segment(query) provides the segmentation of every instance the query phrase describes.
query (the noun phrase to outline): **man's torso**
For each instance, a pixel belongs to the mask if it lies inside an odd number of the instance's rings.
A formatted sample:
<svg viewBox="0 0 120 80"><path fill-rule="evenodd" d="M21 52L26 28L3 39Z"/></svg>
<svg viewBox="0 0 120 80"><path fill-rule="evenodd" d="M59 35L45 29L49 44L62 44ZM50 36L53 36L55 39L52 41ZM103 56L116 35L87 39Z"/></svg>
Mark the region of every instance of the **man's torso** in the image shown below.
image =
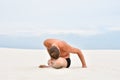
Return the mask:
<svg viewBox="0 0 120 80"><path fill-rule="evenodd" d="M65 42L60 40L54 39L48 39L46 40L45 41L45 45L48 50L51 46L55 45L59 48L60 52L60 57L67 58L71 57L70 56L70 54L68 53L70 53L68 49L69 48L71 48L67 46L69 45Z"/></svg>

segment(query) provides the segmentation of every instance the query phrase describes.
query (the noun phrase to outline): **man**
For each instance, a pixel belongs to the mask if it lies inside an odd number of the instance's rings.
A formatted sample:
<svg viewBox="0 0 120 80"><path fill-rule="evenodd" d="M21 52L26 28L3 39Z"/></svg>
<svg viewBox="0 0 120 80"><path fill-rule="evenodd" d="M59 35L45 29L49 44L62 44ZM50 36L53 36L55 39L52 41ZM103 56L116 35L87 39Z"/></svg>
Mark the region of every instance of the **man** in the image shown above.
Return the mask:
<svg viewBox="0 0 120 80"><path fill-rule="evenodd" d="M70 57L70 53L77 54L79 58L80 59L82 64L82 68L86 68L87 66L83 55L81 51L79 50L81 49L75 48L73 47L68 44L64 41L63 41L56 39L46 39L44 42L45 47L46 47L49 54L51 58L48 62L48 65L50 66L42 65L38 66L41 68L50 67L59 68L64 67L68 68L70 66L71 62Z"/></svg>

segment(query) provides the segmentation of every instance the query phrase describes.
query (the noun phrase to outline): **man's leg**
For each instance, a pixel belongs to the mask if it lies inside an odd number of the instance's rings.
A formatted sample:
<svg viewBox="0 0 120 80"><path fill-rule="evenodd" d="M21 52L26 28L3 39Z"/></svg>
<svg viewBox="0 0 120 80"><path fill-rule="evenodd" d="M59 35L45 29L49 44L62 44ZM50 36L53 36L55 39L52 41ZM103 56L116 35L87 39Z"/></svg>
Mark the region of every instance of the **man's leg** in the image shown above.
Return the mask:
<svg viewBox="0 0 120 80"><path fill-rule="evenodd" d="M58 59L51 61L52 63L51 67L58 69L61 68L66 68L67 67L67 63L66 59L59 57Z"/></svg>
<svg viewBox="0 0 120 80"><path fill-rule="evenodd" d="M39 68L47 68L52 67L58 69L62 68L66 68L67 67L67 63L66 59L60 57L57 59L52 59L48 60L48 66L44 65L40 65Z"/></svg>

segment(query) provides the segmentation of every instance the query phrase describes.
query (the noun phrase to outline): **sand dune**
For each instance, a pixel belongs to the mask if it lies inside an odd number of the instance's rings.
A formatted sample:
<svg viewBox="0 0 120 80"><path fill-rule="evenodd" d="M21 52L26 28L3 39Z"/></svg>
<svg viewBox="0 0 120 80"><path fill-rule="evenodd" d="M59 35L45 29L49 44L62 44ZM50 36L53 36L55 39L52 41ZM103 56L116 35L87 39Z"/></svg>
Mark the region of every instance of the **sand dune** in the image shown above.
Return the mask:
<svg viewBox="0 0 120 80"><path fill-rule="evenodd" d="M4 48L0 48L0 80L120 80L120 50L82 50L82 51L84 54L88 67L89 68L81 68L81 63L77 55L73 54L71 54L71 57L72 63L70 68L57 69L49 68L39 68L37 67L41 64L47 64L47 60L49 59L49 55L48 55L46 50L40 50L14 49Z"/></svg>

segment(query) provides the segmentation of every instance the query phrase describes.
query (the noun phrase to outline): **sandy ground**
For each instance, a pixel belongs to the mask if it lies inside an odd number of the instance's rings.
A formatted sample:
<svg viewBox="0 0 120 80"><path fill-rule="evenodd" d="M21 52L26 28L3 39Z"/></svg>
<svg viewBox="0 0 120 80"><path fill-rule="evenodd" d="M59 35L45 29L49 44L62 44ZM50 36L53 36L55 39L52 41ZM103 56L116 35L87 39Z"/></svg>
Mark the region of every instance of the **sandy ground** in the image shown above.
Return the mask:
<svg viewBox="0 0 120 80"><path fill-rule="evenodd" d="M57 69L51 68L39 68L37 67L41 64L47 64L47 60L49 59L49 55L48 55L46 50L38 50L20 49L14 49L4 48L0 48L0 80L120 80L120 50L82 50L83 53L85 57L88 67L89 68L81 68L81 63L77 55L73 54L71 54L71 57L72 63L70 67L70 68Z"/></svg>

